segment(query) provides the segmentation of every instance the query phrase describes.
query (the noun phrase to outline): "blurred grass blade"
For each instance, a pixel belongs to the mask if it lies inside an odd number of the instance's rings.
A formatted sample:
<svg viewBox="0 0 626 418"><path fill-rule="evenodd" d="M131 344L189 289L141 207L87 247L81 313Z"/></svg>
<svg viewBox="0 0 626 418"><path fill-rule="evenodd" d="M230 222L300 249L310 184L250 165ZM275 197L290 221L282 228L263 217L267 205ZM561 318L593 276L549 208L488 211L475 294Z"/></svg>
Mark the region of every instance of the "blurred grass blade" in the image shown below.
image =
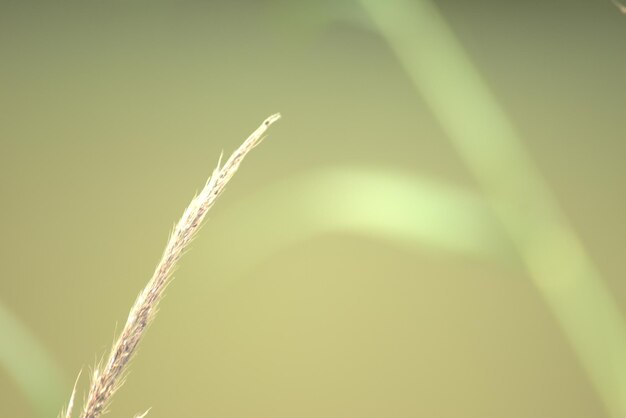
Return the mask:
<svg viewBox="0 0 626 418"><path fill-rule="evenodd" d="M531 160L511 123L433 3L427 0L360 0L378 30L392 49L416 88L421 94L467 164L481 184L492 207L516 246L533 280L554 313L610 413L614 417L626 417L626 329L623 318L617 305Z"/></svg>
<svg viewBox="0 0 626 418"><path fill-rule="evenodd" d="M11 376L36 412L38 416L45 417L55 416L58 405L62 403L65 395L63 391L67 386L63 373L51 356L21 322L0 303L0 335L2 339L0 343L0 366Z"/></svg>
<svg viewBox="0 0 626 418"><path fill-rule="evenodd" d="M231 258L227 256L220 260L226 270L237 273L277 251L298 242L328 233L346 232L383 240L414 250L418 248L433 251L510 260L512 252L510 243L491 213L478 196L435 181L393 170L356 167L336 167L323 169L293 176L265 188L221 214L222 219L207 226L212 229L211 236L218 241L230 236L229 241L239 243ZM275 216L275 207L281 207L281 218ZM245 236L232 237L233 233ZM248 254L244 259L240 254Z"/></svg>
<svg viewBox="0 0 626 418"><path fill-rule="evenodd" d="M335 231L344 230L413 246L418 245L427 249L448 251L463 254L490 256L504 252L507 246L488 208L484 205L479 197L436 181L382 169L359 169L353 167L314 173L302 183L306 192L304 203L308 209L308 215L320 230Z"/></svg>

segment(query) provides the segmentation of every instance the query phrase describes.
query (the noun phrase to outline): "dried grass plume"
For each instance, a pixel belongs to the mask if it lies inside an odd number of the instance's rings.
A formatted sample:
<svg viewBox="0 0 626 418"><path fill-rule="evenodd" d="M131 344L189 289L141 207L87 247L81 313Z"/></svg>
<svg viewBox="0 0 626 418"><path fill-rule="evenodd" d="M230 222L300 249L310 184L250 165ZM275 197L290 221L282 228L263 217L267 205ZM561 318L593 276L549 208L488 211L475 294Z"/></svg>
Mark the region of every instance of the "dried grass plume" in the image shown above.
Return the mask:
<svg viewBox="0 0 626 418"><path fill-rule="evenodd" d="M125 325L113 346L106 363L94 370L88 394L80 418L97 418L105 413L112 396L122 383L127 368L145 331L155 316L158 304L171 277L177 263L198 231L206 214L220 195L228 182L237 170L245 156L257 145L261 142L267 129L280 118L280 114L274 114L265 120L221 166L221 159L204 187L192 200L174 229L167 243L161 259L156 268L152 277L140 294L131 309ZM70 418L74 401L75 387L66 410L60 417ZM145 417L146 412L139 417Z"/></svg>

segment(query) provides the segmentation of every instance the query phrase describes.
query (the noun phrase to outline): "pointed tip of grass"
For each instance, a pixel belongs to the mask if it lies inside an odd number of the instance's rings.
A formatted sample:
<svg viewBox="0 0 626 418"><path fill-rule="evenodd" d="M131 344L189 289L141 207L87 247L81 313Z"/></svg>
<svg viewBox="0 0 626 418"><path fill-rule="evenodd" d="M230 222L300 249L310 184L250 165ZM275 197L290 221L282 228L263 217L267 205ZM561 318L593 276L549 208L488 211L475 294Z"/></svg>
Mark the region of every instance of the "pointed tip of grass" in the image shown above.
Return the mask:
<svg viewBox="0 0 626 418"><path fill-rule="evenodd" d="M148 408L144 413L135 415L135 417L133 418L145 418L152 408Z"/></svg>
<svg viewBox="0 0 626 418"><path fill-rule="evenodd" d="M74 384L71 396L68 403L67 407L65 411L61 411L59 418L71 418L72 413L73 409L77 386L78 383L82 373L82 368L79 372Z"/></svg>
<svg viewBox="0 0 626 418"><path fill-rule="evenodd" d="M264 122L265 126L269 126L278 120L282 117L281 113L278 112L268 117Z"/></svg>

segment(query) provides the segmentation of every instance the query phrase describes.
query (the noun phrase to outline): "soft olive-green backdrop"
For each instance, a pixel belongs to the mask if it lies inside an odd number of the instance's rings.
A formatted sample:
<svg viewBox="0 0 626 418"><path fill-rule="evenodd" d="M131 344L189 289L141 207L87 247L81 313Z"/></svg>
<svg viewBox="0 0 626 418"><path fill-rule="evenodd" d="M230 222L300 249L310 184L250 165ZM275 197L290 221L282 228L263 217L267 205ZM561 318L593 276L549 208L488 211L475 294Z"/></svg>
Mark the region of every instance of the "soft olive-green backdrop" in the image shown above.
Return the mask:
<svg viewBox="0 0 626 418"><path fill-rule="evenodd" d="M456 2L416 0L306 1L0 1L0 417L53 417L68 399L77 372L84 369L77 400L82 400L90 367L107 351L132 302L151 274L172 225L213 168L222 149L228 154L268 115L280 110L284 118L271 129L268 139L244 163L185 258L133 365L127 382L113 400L110 417L130 417L152 406L150 417L290 418L459 417L616 417L626 410L624 358L626 163L626 17L609 1ZM481 137L483 126L495 139Z"/></svg>

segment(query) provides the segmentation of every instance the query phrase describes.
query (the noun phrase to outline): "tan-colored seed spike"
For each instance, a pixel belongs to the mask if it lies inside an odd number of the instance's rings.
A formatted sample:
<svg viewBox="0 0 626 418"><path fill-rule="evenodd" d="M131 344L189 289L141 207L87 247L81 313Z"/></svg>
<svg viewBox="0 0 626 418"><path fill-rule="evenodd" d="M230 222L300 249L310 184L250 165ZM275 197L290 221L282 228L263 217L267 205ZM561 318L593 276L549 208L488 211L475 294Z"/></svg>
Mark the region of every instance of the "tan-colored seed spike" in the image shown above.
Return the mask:
<svg viewBox="0 0 626 418"><path fill-rule="evenodd" d="M161 259L156 268L152 277L137 299L130 311L127 321L114 345L104 366L98 366L94 371L86 401L80 418L97 418L104 414L112 396L122 383L125 371L145 331L153 319L164 290L171 279L172 273L177 263L198 231L205 216L239 167L245 155L261 142L267 129L280 118L280 114L274 114L266 119L221 166L221 159L204 187L193 199L174 228ZM74 395L72 395L65 418L70 418ZM147 411L138 418L145 417Z"/></svg>

